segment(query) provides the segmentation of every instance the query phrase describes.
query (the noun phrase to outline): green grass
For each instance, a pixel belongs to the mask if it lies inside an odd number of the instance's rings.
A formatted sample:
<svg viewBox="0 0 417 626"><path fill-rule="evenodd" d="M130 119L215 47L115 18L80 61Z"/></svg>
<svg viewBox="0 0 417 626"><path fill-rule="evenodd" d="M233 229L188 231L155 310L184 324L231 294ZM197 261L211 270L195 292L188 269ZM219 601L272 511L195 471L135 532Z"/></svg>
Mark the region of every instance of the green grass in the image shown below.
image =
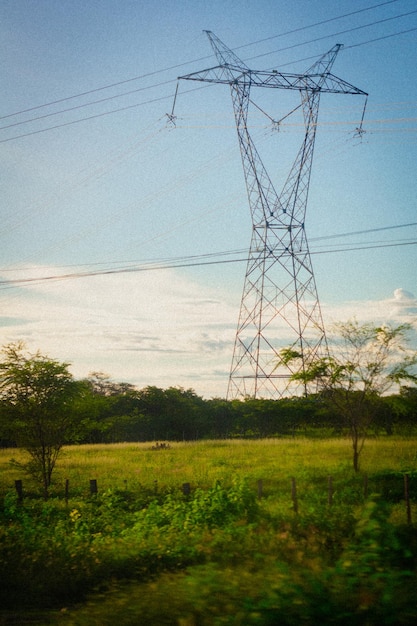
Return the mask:
<svg viewBox="0 0 417 626"><path fill-rule="evenodd" d="M166 450L152 450L152 444L127 444L71 446L64 449L57 466L53 480L56 490L62 489L66 478L70 480L70 488L73 493L82 494L88 491L89 479L97 479L100 489L134 489L141 485L150 489L157 480L159 486L174 487L188 481L194 486L209 487L217 480L228 481L237 476L244 477L251 481L262 479L271 484L281 485L288 482L292 476L302 479L306 476L308 481L331 474L336 478L352 474L350 441L346 439L298 439L287 439L205 441L190 443L171 443L171 448ZM417 443L415 439L403 439L396 437L367 440L361 459L361 472L371 474L383 471L415 471L417 467ZM0 451L0 497L13 488L15 478L23 479L32 490L35 486L20 473L9 465L10 458L23 461L24 455L20 450L6 449Z"/></svg>

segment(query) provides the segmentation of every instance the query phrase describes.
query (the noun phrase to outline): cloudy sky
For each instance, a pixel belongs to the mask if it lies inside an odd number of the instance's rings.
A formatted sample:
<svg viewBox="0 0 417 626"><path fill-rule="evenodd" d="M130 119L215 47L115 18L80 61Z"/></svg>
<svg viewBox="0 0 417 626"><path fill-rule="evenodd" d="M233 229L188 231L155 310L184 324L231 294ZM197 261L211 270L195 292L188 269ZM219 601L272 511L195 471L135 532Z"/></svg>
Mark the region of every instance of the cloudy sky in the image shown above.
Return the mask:
<svg viewBox="0 0 417 626"><path fill-rule="evenodd" d="M306 227L325 324L350 319L379 322L415 322L417 315L417 175L417 9L414 0L211 0L89 0L3 0L0 5L1 56L0 151L1 210L0 283L0 345L22 338L30 348L69 362L77 378L100 369L116 380L146 385L191 387L204 397L225 396L242 290L251 225L228 87L181 81L175 107L176 128L168 124L178 77L217 64L203 30L211 30L252 68L302 72L336 43L345 44L333 67L333 73L369 93L362 139L355 134L365 102L356 96L323 95L310 188ZM278 189L284 182L303 128L292 115L277 133L257 108L251 115L253 138ZM292 95L275 89L266 94L252 92L256 102L276 120L299 104Z"/></svg>

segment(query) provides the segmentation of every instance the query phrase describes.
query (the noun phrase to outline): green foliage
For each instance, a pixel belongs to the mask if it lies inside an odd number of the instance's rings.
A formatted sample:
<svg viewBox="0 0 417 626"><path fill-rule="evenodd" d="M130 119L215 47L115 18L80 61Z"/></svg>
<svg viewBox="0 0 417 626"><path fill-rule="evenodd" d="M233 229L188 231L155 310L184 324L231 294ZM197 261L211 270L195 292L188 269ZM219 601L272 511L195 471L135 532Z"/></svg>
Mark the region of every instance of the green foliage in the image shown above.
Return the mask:
<svg viewBox="0 0 417 626"><path fill-rule="evenodd" d="M199 552L189 541L190 533L201 538L208 529L221 528L238 520L250 520L256 518L257 506L255 496L243 482L238 482L226 489L218 484L206 491L198 490L187 499L181 493L156 496L146 495L139 501L122 492L106 492L74 506L69 510L54 502L18 504L14 495L6 496L3 510L0 549L0 568L9 575L0 589L2 606L24 604L53 604L76 598L83 591L111 577L146 577L160 570L182 567L186 563L200 559ZM27 588L27 580L31 580L31 588Z"/></svg>
<svg viewBox="0 0 417 626"><path fill-rule="evenodd" d="M376 472L372 477L371 484L372 492L380 494L384 501L393 503L402 501L404 498L404 474L407 473L409 477L409 495L411 500L416 501L417 499L417 471L409 471L405 472L401 471L386 471Z"/></svg>
<svg viewBox="0 0 417 626"><path fill-rule="evenodd" d="M233 536L235 561L231 559L231 544L227 550L229 563L218 561L219 555L212 555L210 562L190 567L184 573L164 574L152 582L132 585L115 585L110 593L93 598L85 607L77 611L69 611L65 623L69 626L90 626L99 623L103 626L117 623L121 626L132 626L139 623L193 626L229 625L290 626L297 624L333 624L366 626L413 625L417 616L414 599L414 589L417 579L414 571L416 555L409 547L409 537L404 536L388 522L387 512L380 503L372 501L366 506L345 543L345 547L332 563L323 562L320 551L300 539L289 525L273 537L269 531L257 527L256 535L246 528L239 545ZM258 551L249 559L248 543ZM225 549L226 541L225 536L220 548Z"/></svg>
<svg viewBox="0 0 417 626"><path fill-rule="evenodd" d="M223 527L235 519L244 519L251 522L256 516L257 510L257 503L254 490L249 488L245 481L234 481L233 485L227 489L217 482L210 490L197 489L190 497L181 498L169 493L162 505L155 501L137 514L137 521L133 528L133 532L152 533L155 527L160 528L168 526L177 530L187 530L197 527L205 527L210 529L214 527Z"/></svg>
<svg viewBox="0 0 417 626"><path fill-rule="evenodd" d="M105 443L159 441L193 441L198 439L253 438L296 436L313 436L320 437L347 433L353 424L338 404L348 399L353 405L360 397L355 392L345 397L340 394L326 394L272 400L248 398L243 401L228 401L217 398L206 400L198 396L191 390L171 387L164 390L153 386L137 391L130 384L113 382L105 374L95 373L87 379L78 383L80 393L70 402L70 413L66 413L67 424L64 443ZM361 404L362 426L370 425L372 432L392 435L398 432L412 434L417 428L416 397L412 388L403 388L400 394L379 398L374 395ZM16 442L17 435L13 436L10 426L11 413L4 402L0 414L0 444L10 445ZM34 467L33 463L27 465L28 470L33 471ZM21 436L26 434L22 423ZM15 417L14 428L18 427L18 421ZM58 423L54 414L54 423Z"/></svg>
<svg viewBox="0 0 417 626"><path fill-rule="evenodd" d="M369 493L380 490L381 498L365 499L362 479L342 463L343 441L299 441L279 440L177 444L156 454L149 446L82 446L68 451L68 464L76 465L91 457L99 479L99 493L92 496L79 491L66 502L53 496L47 501L27 497L20 503L14 493L7 492L0 510L0 605L14 614L14 623L25 623L27 614L38 607L41 623L77 625L138 624L208 625L215 624L268 625L277 624L357 624L362 626L409 625L416 623L415 588L417 581L417 534L415 525L405 526L405 506L392 503L381 477L389 477L389 490L398 484L401 489L404 467L412 478L415 465L415 442L383 440L373 442L375 471L369 473ZM152 463L154 473L140 473L142 483L134 482L127 472L129 488L107 488L102 472L108 464L113 482L125 467L117 464L117 459L126 461L127 450L133 461L133 471ZM194 477L202 464L205 470L186 495L180 487L188 476L176 472L192 470ZM292 511L289 476L296 475L300 513ZM332 506L328 504L327 477L331 470L333 480ZM258 498L255 476L264 476L264 495ZM46 617L47 607L56 609Z"/></svg>
<svg viewBox="0 0 417 626"><path fill-rule="evenodd" d="M412 550L408 538L404 536L388 521L389 509L384 501L371 501L366 504L356 527L354 538L348 545L335 566L335 578L332 583L332 593L337 599L341 613L354 619L354 623L375 624L411 624L417 613L410 605L410 593L416 582L415 566L417 554Z"/></svg>
<svg viewBox="0 0 417 626"><path fill-rule="evenodd" d="M302 362L303 366L298 368L291 378L295 381L301 381L306 385L313 383L321 392L323 397L331 405L341 417L350 434L353 451L353 466L355 471L359 471L359 458L371 424L376 420L376 416L384 414L389 419L386 405L382 400L382 396L394 387L399 391L401 383L417 383L417 353L406 348L407 334L411 329L410 325L405 324L397 326L377 326L373 324L359 324L355 321L336 324L336 335L329 344L329 353L323 356L303 354L287 349L281 350L282 362L289 367L295 362ZM392 433L392 425L387 421L387 426Z"/></svg>
<svg viewBox="0 0 417 626"><path fill-rule="evenodd" d="M74 400L82 391L82 384L74 380L68 369L68 364L59 362L40 354L28 354L23 343L9 345L3 348L3 359L0 363L0 422L6 437L12 440L29 454L29 461L20 465L23 469L40 481L43 485L45 497L47 497L53 471L62 446L73 437L77 419L72 409Z"/></svg>

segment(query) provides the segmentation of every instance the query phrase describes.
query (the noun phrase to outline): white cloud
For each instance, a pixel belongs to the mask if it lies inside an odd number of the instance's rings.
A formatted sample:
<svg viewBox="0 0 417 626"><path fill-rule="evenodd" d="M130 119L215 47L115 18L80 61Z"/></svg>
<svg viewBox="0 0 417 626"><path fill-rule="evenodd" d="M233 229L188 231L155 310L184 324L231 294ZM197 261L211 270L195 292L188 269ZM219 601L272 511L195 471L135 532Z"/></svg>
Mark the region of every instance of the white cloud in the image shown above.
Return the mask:
<svg viewBox="0 0 417 626"><path fill-rule="evenodd" d="M208 290L173 270L101 276L55 282L44 282L19 289L8 298L5 291L1 292L3 321L0 326L0 345L22 338L33 352L38 349L52 357L71 362L71 369L76 376L81 377L94 370L104 370L117 380L126 380L141 386L153 384L163 387L171 385L194 386L194 380L205 380L198 391L207 395L225 394L227 377L233 344L237 312L214 289ZM217 373L212 384L209 380L214 369L224 371L224 381L219 387ZM58 272L53 268L37 268L36 276L52 275Z"/></svg>
<svg viewBox="0 0 417 626"><path fill-rule="evenodd" d="M407 322L415 326L417 319L417 300L413 294L402 289L396 289L391 297L381 300L348 301L331 305L324 304L322 307L326 325L341 321L346 321L355 318L361 323L369 322L380 323L390 323L397 324Z"/></svg>
<svg viewBox="0 0 417 626"><path fill-rule="evenodd" d="M414 294L403 289L399 288L394 291L394 296L391 302L392 303L391 316L395 318L413 318L417 318L417 300ZM407 321L412 321L411 319Z"/></svg>

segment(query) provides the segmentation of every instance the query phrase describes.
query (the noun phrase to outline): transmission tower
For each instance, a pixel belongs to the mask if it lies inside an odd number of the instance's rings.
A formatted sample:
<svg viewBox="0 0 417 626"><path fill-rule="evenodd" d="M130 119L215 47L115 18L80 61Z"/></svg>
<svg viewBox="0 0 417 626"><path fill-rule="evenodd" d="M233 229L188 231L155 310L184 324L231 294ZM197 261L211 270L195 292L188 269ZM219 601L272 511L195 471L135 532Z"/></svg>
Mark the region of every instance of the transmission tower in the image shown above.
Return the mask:
<svg viewBox="0 0 417 626"><path fill-rule="evenodd" d="M205 31L217 58L218 65L202 71L179 77L179 79L229 85L231 94L252 220L252 234L228 387L228 399L250 397L278 398L292 394L308 393L305 384L295 388L290 376L304 370L313 359L327 354L327 343L305 229L305 217L321 93L351 94L367 96L365 92L331 74L331 68L342 45L337 44L302 74L252 70L210 31ZM302 108L305 131L301 144L280 195L276 191L250 135L247 121L252 87L299 91L302 103L295 108ZM281 362L280 351L287 346L300 356L296 365L291 368ZM171 119L175 119L173 106ZM358 133L363 132L361 123Z"/></svg>

